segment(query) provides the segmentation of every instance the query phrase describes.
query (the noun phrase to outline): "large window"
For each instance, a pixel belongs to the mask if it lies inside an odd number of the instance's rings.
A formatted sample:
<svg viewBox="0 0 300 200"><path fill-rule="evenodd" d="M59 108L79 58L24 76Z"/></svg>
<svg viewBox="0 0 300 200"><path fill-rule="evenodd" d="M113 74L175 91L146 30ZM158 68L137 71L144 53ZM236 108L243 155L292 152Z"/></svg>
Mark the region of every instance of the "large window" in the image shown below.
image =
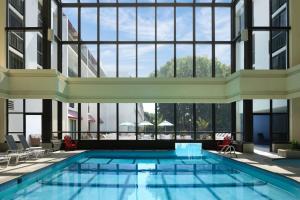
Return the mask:
<svg viewBox="0 0 300 200"><path fill-rule="evenodd" d="M99 75L103 77L129 77L133 78L140 77L177 77L181 78L194 77L201 77L228 76L231 72L231 5L231 1L222 2L204 1L195 2L191 1L180 1L174 5L173 1L164 0L155 2L153 1L141 1L123 0L118 2L110 1L86 1L74 2L67 1L62 4L62 21L61 25L62 35L62 44L78 46L77 55L73 55L78 60L83 58L81 49L83 45L92 44L100 46L94 54L100 57L99 68ZM71 69L80 76L80 62L77 62L78 70ZM101 7L93 2L110 3ZM70 68L64 61L61 68ZM72 59L69 55L68 59ZM180 4L184 3L188 5Z"/></svg>

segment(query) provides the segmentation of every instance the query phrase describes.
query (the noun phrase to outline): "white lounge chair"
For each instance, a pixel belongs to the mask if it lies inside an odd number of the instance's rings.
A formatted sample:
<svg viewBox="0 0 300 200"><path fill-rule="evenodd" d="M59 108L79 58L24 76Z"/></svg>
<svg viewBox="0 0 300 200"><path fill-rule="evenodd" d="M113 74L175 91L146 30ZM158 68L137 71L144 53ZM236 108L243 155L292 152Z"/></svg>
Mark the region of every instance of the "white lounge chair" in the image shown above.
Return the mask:
<svg viewBox="0 0 300 200"><path fill-rule="evenodd" d="M14 140L13 136L9 135L4 136L6 137L6 141L8 145L9 149L8 152L7 150L9 156L14 157L16 158L15 164L16 163L17 165L20 159L25 159L25 160L29 158L29 157L33 155L31 152L20 150L18 149L17 145Z"/></svg>
<svg viewBox="0 0 300 200"><path fill-rule="evenodd" d="M4 169L5 168L9 165L11 157L9 154L0 154L0 164L1 162L0 168L2 168L2 163L6 163L6 165L4 165Z"/></svg>
<svg viewBox="0 0 300 200"><path fill-rule="evenodd" d="M23 150L28 151L33 153L36 159L37 158L43 156L45 154L46 150L42 149L42 147L30 147L27 142L25 136L21 135L18 135L20 142L23 148Z"/></svg>

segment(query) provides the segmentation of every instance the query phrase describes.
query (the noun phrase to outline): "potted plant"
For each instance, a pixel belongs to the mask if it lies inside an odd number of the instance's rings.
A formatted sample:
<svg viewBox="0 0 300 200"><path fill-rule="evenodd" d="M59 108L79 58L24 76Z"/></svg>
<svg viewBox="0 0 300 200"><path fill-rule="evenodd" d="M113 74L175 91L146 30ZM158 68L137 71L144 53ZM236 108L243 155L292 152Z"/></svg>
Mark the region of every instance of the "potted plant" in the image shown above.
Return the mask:
<svg viewBox="0 0 300 200"><path fill-rule="evenodd" d="M295 150L300 150L300 146L298 141L297 140L293 140L291 141L292 149Z"/></svg>

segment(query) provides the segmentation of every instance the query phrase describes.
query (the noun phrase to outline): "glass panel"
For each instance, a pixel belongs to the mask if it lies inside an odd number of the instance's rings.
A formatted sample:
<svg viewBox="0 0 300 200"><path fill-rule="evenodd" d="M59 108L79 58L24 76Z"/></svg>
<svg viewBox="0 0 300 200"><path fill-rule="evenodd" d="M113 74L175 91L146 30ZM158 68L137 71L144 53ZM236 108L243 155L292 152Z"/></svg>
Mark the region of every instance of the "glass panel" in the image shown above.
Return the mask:
<svg viewBox="0 0 300 200"><path fill-rule="evenodd" d="M236 71L243 70L244 68L244 42L242 41L240 42L236 42Z"/></svg>
<svg viewBox="0 0 300 200"><path fill-rule="evenodd" d="M51 69L57 69L58 63L58 45L56 41L55 41L51 43Z"/></svg>
<svg viewBox="0 0 300 200"><path fill-rule="evenodd" d="M155 75L155 46L153 45L138 45L138 77L154 77Z"/></svg>
<svg viewBox="0 0 300 200"><path fill-rule="evenodd" d="M236 28L235 36L238 36L245 27L245 15L244 0L239 0L239 1L236 6L235 9L235 30Z"/></svg>
<svg viewBox="0 0 300 200"><path fill-rule="evenodd" d="M138 40L141 41L154 41L155 39L155 9L153 8L138 8Z"/></svg>
<svg viewBox="0 0 300 200"><path fill-rule="evenodd" d="M97 58L97 46L95 45L82 45L81 48L81 60L82 58L81 67L81 77L97 77L97 63L98 65Z"/></svg>
<svg viewBox="0 0 300 200"><path fill-rule="evenodd" d="M232 0L217 0L214 2L219 3L232 3Z"/></svg>
<svg viewBox="0 0 300 200"><path fill-rule="evenodd" d="M97 3L97 0L80 0L81 3Z"/></svg>
<svg viewBox="0 0 300 200"><path fill-rule="evenodd" d="M170 140L175 139L174 136L174 104L167 104L159 103L161 104L157 104L157 128L158 134L157 138L163 140Z"/></svg>
<svg viewBox="0 0 300 200"><path fill-rule="evenodd" d="M231 104L216 104L216 112L215 116L216 122L216 140L218 136L217 134L219 133L223 134L224 133L231 133ZM222 137L221 135L220 137Z"/></svg>
<svg viewBox="0 0 300 200"><path fill-rule="evenodd" d="M25 102L25 106L26 112L42 113L43 111L43 104L42 99L26 99Z"/></svg>
<svg viewBox="0 0 300 200"><path fill-rule="evenodd" d="M261 69L270 69L270 53L269 49L270 35L268 31L254 31L253 34L253 58L253 68L256 69L260 70Z"/></svg>
<svg viewBox="0 0 300 200"><path fill-rule="evenodd" d="M211 77L212 75L212 46L210 45L196 45L196 76L199 77Z"/></svg>
<svg viewBox="0 0 300 200"><path fill-rule="evenodd" d="M8 102L8 111L9 113L16 112L23 112L23 99L9 99Z"/></svg>
<svg viewBox="0 0 300 200"><path fill-rule="evenodd" d="M100 77L116 77L116 58L117 60L116 53L116 45L100 45Z"/></svg>
<svg viewBox="0 0 300 200"><path fill-rule="evenodd" d="M173 41L174 39L174 8L172 7L158 7L157 10L157 40L160 41Z"/></svg>
<svg viewBox="0 0 300 200"><path fill-rule="evenodd" d="M30 49L30 51L25 51L25 68L28 69L39 69L43 68L43 45L42 47L43 42L42 33L40 32L25 32L25 49Z"/></svg>
<svg viewBox="0 0 300 200"><path fill-rule="evenodd" d="M120 103L119 106L119 139L122 140L135 140L136 138L136 104L132 103Z"/></svg>
<svg viewBox="0 0 300 200"><path fill-rule="evenodd" d="M267 26L267 28L270 24L270 1L266 0L253 0L253 25L254 27L261 26Z"/></svg>
<svg viewBox="0 0 300 200"><path fill-rule="evenodd" d="M37 0L25 0L25 26L28 27L42 27L43 25L43 18L42 14L43 6L43 1Z"/></svg>
<svg viewBox="0 0 300 200"><path fill-rule="evenodd" d="M9 114L8 117L8 132L23 132L23 114Z"/></svg>
<svg viewBox="0 0 300 200"><path fill-rule="evenodd" d="M62 10L63 14L62 19L62 40L65 41L77 41L78 39L78 9L76 8L63 8Z"/></svg>
<svg viewBox="0 0 300 200"><path fill-rule="evenodd" d="M101 7L100 10L100 14L99 18L100 24L100 40L103 41L115 41L116 39L117 34L116 27L117 29L116 12L116 8L109 8L111 7L105 8Z"/></svg>
<svg viewBox="0 0 300 200"><path fill-rule="evenodd" d="M136 77L136 46L134 45L119 45L119 77Z"/></svg>
<svg viewBox="0 0 300 200"><path fill-rule="evenodd" d="M179 41L192 41L193 39L193 9L189 7L176 7L176 40Z"/></svg>
<svg viewBox="0 0 300 200"><path fill-rule="evenodd" d="M63 60L62 66L63 70L63 74L69 77L77 77L78 75L78 46L76 45L63 45L62 54L62 62Z"/></svg>
<svg viewBox="0 0 300 200"><path fill-rule="evenodd" d="M141 140L154 140L155 138L155 103L139 103L137 104L138 108L138 139Z"/></svg>
<svg viewBox="0 0 300 200"><path fill-rule="evenodd" d="M197 7L196 10L196 40L199 41L211 41L212 39L212 9L209 7Z"/></svg>
<svg viewBox="0 0 300 200"><path fill-rule="evenodd" d="M29 141L29 137L30 135L39 136L41 139L42 129L42 115L26 115L26 135L27 141Z"/></svg>
<svg viewBox="0 0 300 200"><path fill-rule="evenodd" d="M55 1L56 0L52 0L51 3L51 26L54 31L54 34L57 35L58 35L58 7Z"/></svg>
<svg viewBox="0 0 300 200"><path fill-rule="evenodd" d="M216 69L215 76L218 77L226 77L230 75L231 73L231 49L230 45L216 45L215 48L216 63L215 64Z"/></svg>
<svg viewBox="0 0 300 200"><path fill-rule="evenodd" d="M272 44L271 48L272 58L272 69L286 69L287 67L287 60L288 54L287 50L288 32L286 31L273 31L271 32L272 38Z"/></svg>
<svg viewBox="0 0 300 200"><path fill-rule="evenodd" d="M11 27L23 27L24 25L24 21L23 17L25 13L25 7L24 0L20 0L16 1L6 1L9 2L8 8L8 26Z"/></svg>
<svg viewBox="0 0 300 200"><path fill-rule="evenodd" d="M243 101L239 101L237 102L236 103L236 140L239 141L243 141L243 117L244 113L243 108Z"/></svg>
<svg viewBox="0 0 300 200"><path fill-rule="evenodd" d="M62 137L66 136L64 135L69 135L74 139L78 139L78 104L76 103L63 103L63 125L63 132Z"/></svg>
<svg viewBox="0 0 300 200"><path fill-rule="evenodd" d="M253 113L269 113L270 111L270 100L253 100Z"/></svg>
<svg viewBox="0 0 300 200"><path fill-rule="evenodd" d="M97 8L82 8L81 11L81 40L90 41L96 41L97 39L97 19L98 15L97 12Z"/></svg>
<svg viewBox="0 0 300 200"><path fill-rule="evenodd" d="M162 45L157 45L157 77L174 77L174 45L170 44L164 45L166 44L160 44Z"/></svg>
<svg viewBox="0 0 300 200"><path fill-rule="evenodd" d="M197 140L211 140L213 139L212 134L213 130L212 129L212 105L210 104L196 104L196 122Z"/></svg>
<svg viewBox="0 0 300 200"><path fill-rule="evenodd" d="M117 105L114 103L101 103L100 106L100 130L101 134L100 136L100 140L116 140L117 136L116 134L117 128Z"/></svg>
<svg viewBox="0 0 300 200"><path fill-rule="evenodd" d="M272 112L275 113L288 113L288 101L286 100L272 100Z"/></svg>
<svg viewBox="0 0 300 200"><path fill-rule="evenodd" d="M275 142L288 142L289 138L288 125L289 127L288 116L287 114L274 114L272 117L272 141Z"/></svg>
<svg viewBox="0 0 300 200"><path fill-rule="evenodd" d="M176 109L177 114L176 117L177 118L176 125L177 131L176 129L177 134L176 139L179 140L189 140L193 139L193 104L177 104Z"/></svg>
<svg viewBox="0 0 300 200"><path fill-rule="evenodd" d="M97 140L97 103L81 103L81 131L82 131L81 135L81 139L84 140Z"/></svg>
<svg viewBox="0 0 300 200"><path fill-rule="evenodd" d="M177 46L176 44L176 77L193 77L193 46L191 45L178 44Z"/></svg>
<svg viewBox="0 0 300 200"><path fill-rule="evenodd" d="M231 39L231 9L229 8L215 8L215 37L216 41L230 41Z"/></svg>
<svg viewBox="0 0 300 200"><path fill-rule="evenodd" d="M9 44L8 53L8 67L11 69L24 69L24 44L25 46L24 39L25 39L24 35L26 35L22 32L10 31L8 33L8 46Z"/></svg>
<svg viewBox="0 0 300 200"><path fill-rule="evenodd" d="M119 8L119 40L128 41L132 41L136 40L136 8L126 8L123 7Z"/></svg>

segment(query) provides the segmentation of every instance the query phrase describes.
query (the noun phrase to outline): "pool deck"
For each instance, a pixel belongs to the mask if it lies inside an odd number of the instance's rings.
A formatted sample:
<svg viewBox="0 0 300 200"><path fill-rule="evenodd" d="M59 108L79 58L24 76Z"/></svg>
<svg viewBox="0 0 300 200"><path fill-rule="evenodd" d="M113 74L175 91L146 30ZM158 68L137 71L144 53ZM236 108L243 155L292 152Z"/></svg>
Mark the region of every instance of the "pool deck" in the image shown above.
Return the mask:
<svg viewBox="0 0 300 200"><path fill-rule="evenodd" d="M240 162L244 163L275 173L285 176L294 180L300 183L300 169L299 165L297 166L292 166L287 163L281 162L276 162L276 160L283 159L285 158L280 157L275 154L262 152L260 151L255 151L255 153L243 153L237 152L237 158L231 157L233 159ZM211 152L220 155L215 151L209 151Z"/></svg>
<svg viewBox="0 0 300 200"><path fill-rule="evenodd" d="M22 160L16 165L10 165L6 168L0 168L0 184L4 183L17 178L25 174L37 171L38 170L48 166L66 159L74 155L84 152L85 151L68 151L70 152L62 151L57 151L44 156L44 157L38 159L34 159L23 161Z"/></svg>
<svg viewBox="0 0 300 200"><path fill-rule="evenodd" d="M0 168L0 184L7 182L28 173L34 172L50 165L61 161L74 155L84 152L85 151L72 151L68 152L64 151L59 151L52 153L41 158L34 160L29 160L21 162L17 165L11 165L6 168ZM244 163L272 172L288 177L300 183L300 166L290 166L284 163L280 163L273 161L276 159L282 159L274 154L266 154L259 152L251 154L243 153L237 153L239 158L231 158L238 161ZM218 154L215 150L210 152Z"/></svg>

